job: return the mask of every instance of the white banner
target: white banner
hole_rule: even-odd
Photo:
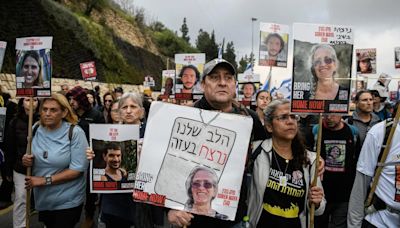
[[[223,219],[234,220],[239,200],[242,180],[245,163],[252,127],[252,119],[244,116],[211,111],[159,102],[153,102],[151,107],[144,140],[142,154],[139,164],[136,180],[134,195],[134,200],[166,207]],[[203,213],[197,212],[198,205],[202,203],[208,205],[208,212]]]

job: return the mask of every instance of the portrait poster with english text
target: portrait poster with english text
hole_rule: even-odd
[[[0,73],[1,71],[3,62],[5,54],[7,44],[8,43],[4,41],[0,41]]]
[[[348,113],[349,109],[349,102],[351,86],[351,77],[353,49],[353,27],[338,25],[312,24],[295,23],[293,27],[294,46],[293,61],[291,113]]]
[[[260,22],[260,35],[259,58],[259,65],[262,66],[287,67],[288,50],[289,34],[289,26],[287,25],[272,23],[264,23]]]
[[[134,187],[138,157],[139,131],[139,125],[105,124],[89,124],[91,148],[94,152],[95,156],[90,162],[90,191],[93,193],[121,193],[132,192]]]
[[[31,96],[36,97],[47,97],[51,96],[52,61],[51,56],[52,41],[53,37],[25,37],[25,38],[16,38],[16,96],[21,97]]]
[[[134,201],[142,202],[217,218],[227,220],[234,220],[239,201],[241,185],[252,127],[252,119],[245,116],[205,110],[189,107],[160,102],[153,102],[150,111],[135,183]],[[206,205],[201,212],[199,209],[200,205]]]
[[[175,54],[175,77],[176,81],[175,86],[175,99],[180,100],[197,100],[201,98],[203,93],[200,83],[201,75],[202,75],[206,58],[204,53],[185,53],[183,54]],[[182,72],[181,71],[187,67],[185,66],[191,66],[191,69],[188,69]]]

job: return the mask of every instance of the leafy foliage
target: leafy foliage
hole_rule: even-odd
[[[236,62],[236,56],[233,41],[227,43],[225,52],[223,56],[223,58],[233,64],[236,69],[238,66]]]
[[[213,30],[211,34],[211,35],[207,32],[201,29],[200,28],[199,33],[196,42],[196,46],[199,51],[206,54],[206,61],[209,61],[217,57],[218,53],[218,46],[216,43],[215,38],[215,34]]]
[[[199,51],[194,48],[182,38],[177,36],[175,33],[170,30],[163,27],[161,23],[158,23],[153,26],[155,27],[156,26],[158,30],[153,31],[153,37],[155,40],[157,45],[160,49],[160,52],[164,55],[168,57],[174,58],[175,53],[196,53]]]

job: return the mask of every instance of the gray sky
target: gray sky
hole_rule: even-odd
[[[209,32],[215,31],[217,42],[222,42],[223,37],[227,41],[233,41],[238,61],[243,55],[251,53],[252,33],[252,17],[259,19],[253,24],[254,38],[254,53],[258,56],[259,34],[259,22],[286,24],[292,29],[292,24],[296,22],[345,25],[353,26],[354,32],[354,48],[377,48],[377,75],[370,75],[376,79],[381,72],[387,72],[395,78],[400,78],[400,69],[396,70],[394,66],[394,47],[400,46],[400,1],[396,0],[285,0],[275,1],[253,0],[134,0],[135,5],[144,8],[148,19],[161,21],[164,25],[180,34],[179,30],[185,16],[188,24],[191,42],[194,43],[200,28]],[[289,60],[287,69],[273,69],[273,75],[280,76],[272,82],[279,84],[281,79],[289,77],[292,71],[291,50],[293,46],[292,37],[290,37],[289,50]],[[255,66],[255,72],[260,73],[262,78],[266,77],[267,68]],[[391,83],[391,88],[396,84],[397,79]],[[369,87],[373,85],[374,80],[368,82]]]

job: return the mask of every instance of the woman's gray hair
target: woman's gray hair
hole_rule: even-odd
[[[317,86],[318,79],[314,68],[314,56],[317,50],[322,49],[323,49],[327,50],[330,54],[330,56],[335,63],[336,65],[336,69],[333,74],[332,77],[335,78],[335,76],[337,73],[337,69],[339,68],[339,64],[336,53],[335,49],[330,45],[328,44],[316,44],[318,45],[314,45],[311,50],[311,54],[309,60],[310,67],[312,76],[311,81],[312,85],[310,93],[310,98],[313,99],[314,99]]]
[[[277,108],[281,105],[290,104],[290,101],[286,99],[274,99],[274,100],[270,102],[267,106],[264,111],[264,116],[265,124],[269,123],[271,126],[274,115],[273,115]]]
[[[131,99],[136,103],[142,108],[143,108],[143,99],[141,95],[139,93],[135,92],[130,92],[128,93],[124,93],[122,97],[120,98],[119,103],[119,108],[121,108],[125,102],[129,99]]]

